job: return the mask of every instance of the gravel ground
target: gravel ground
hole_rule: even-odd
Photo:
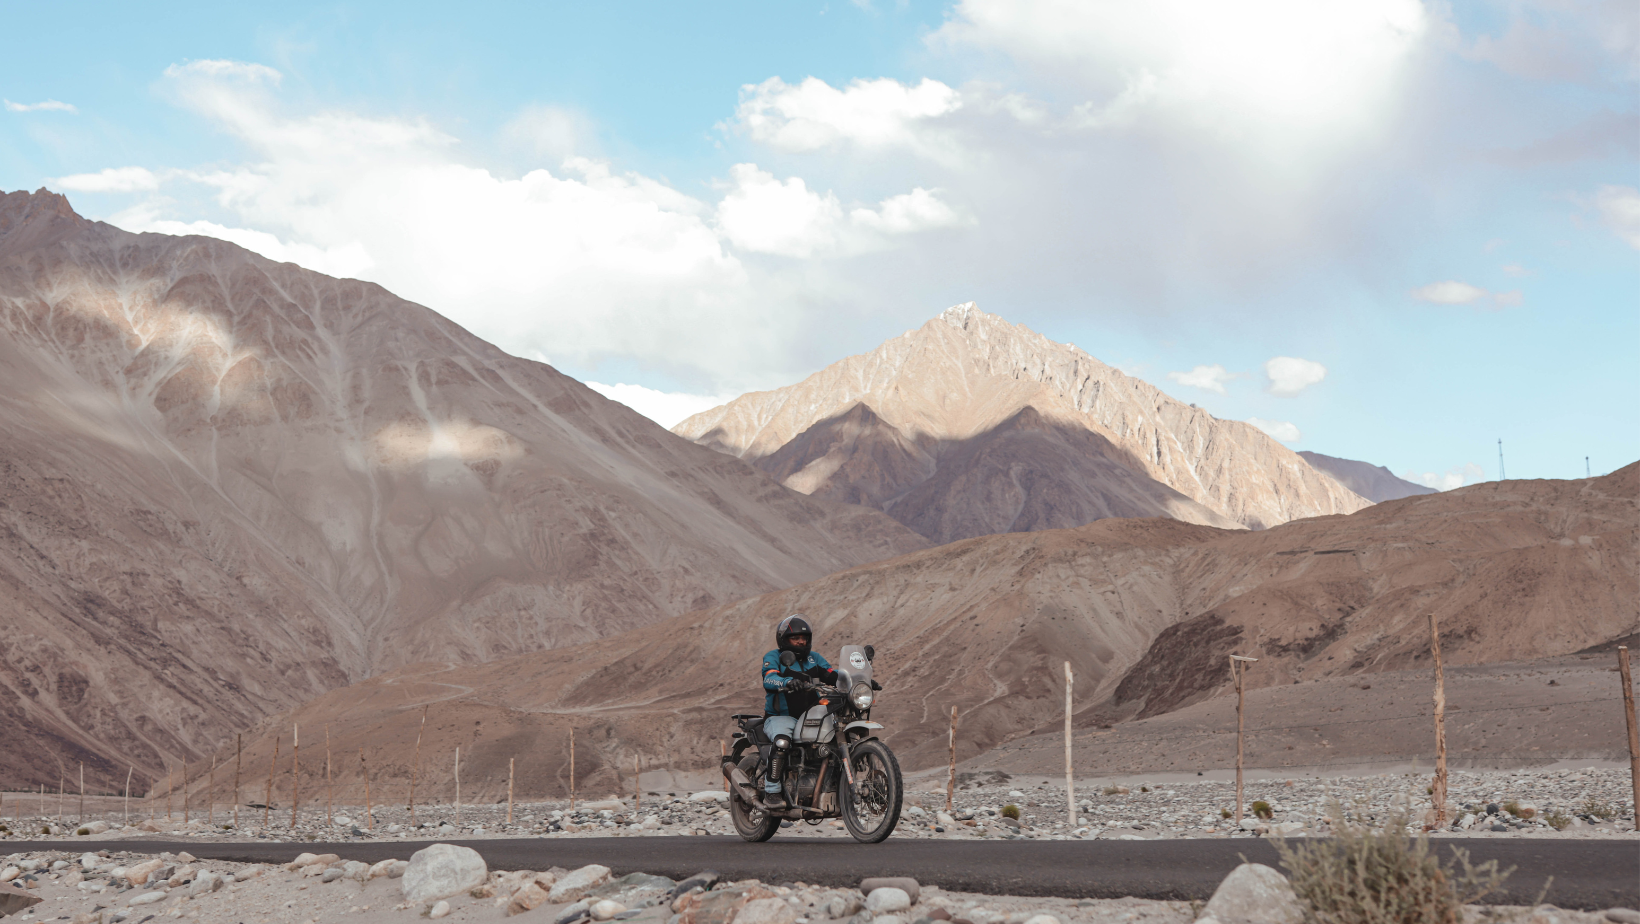
[[[447,917],[454,922],[488,922],[508,918],[508,904],[515,891],[534,880],[548,885],[569,871],[487,871],[485,884],[441,901],[407,902],[400,878],[342,876],[343,864],[321,862],[306,869],[213,861],[200,862],[187,855],[157,854],[171,878],[132,887],[123,878],[126,871],[155,856],[139,853],[76,854],[68,851],[9,855],[0,867],[31,867],[14,882],[44,900],[13,917],[20,924],[62,920],[78,924],[165,924],[175,918],[207,924],[385,924],[423,917]],[[754,923],[729,917],[697,917],[694,924],[819,924],[831,921],[868,924],[1085,924],[1191,924],[1203,910],[1200,903],[1133,899],[1083,900],[1014,897],[951,892],[924,885],[910,908],[873,916],[860,890],[822,888],[797,882],[765,885],[754,880],[726,885],[780,900],[787,908],[760,909]],[[665,891],[672,881],[637,873],[609,883],[591,897],[608,897],[619,905],[601,912],[632,924],[688,924],[672,912],[680,908]],[[1541,907],[1469,906],[1466,924],[1508,921],[1524,924],[1633,924],[1635,912],[1581,913]],[[520,913],[522,924],[568,924],[577,908],[569,902],[547,903]],[[212,889],[213,878],[227,881]],[[592,924],[582,916],[576,924]]]
[[[1327,805],[1334,798],[1352,812],[1371,819],[1383,818],[1398,805],[1414,805],[1414,822],[1426,822],[1428,774],[1389,774],[1348,778],[1248,781],[1244,788],[1247,812],[1241,828],[1222,815],[1234,808],[1234,783],[1212,780],[1149,782],[1143,779],[1078,783],[1078,826],[1069,826],[1062,784],[993,774],[965,782],[956,793],[952,813],[946,815],[944,790],[912,789],[894,837],[947,838],[1101,838],[1256,837],[1275,831],[1292,837],[1327,833]],[[579,801],[572,813],[568,801],[518,803],[508,824],[505,806],[418,806],[414,828],[405,806],[373,807],[374,823],[366,821],[361,806],[334,807],[328,821],[323,808],[303,810],[293,831],[288,809],[268,811],[240,808],[241,828],[231,827],[231,812],[217,808],[212,826],[194,809],[194,820],[184,824],[179,805],[168,823],[159,809],[154,821],[121,825],[117,811],[87,821],[88,828],[48,816],[26,815],[0,820],[0,838],[39,839],[46,830],[71,841],[78,830],[89,830],[100,838],[140,837],[152,834],[209,839],[319,840],[547,836],[679,836],[734,833],[726,807],[709,793],[649,793],[635,811],[631,800]],[[1594,769],[1452,772],[1449,785],[1452,824],[1435,835],[1636,839],[1628,770]],[[808,836],[848,837],[839,820],[794,824],[788,830]],[[1252,816],[1252,804],[1260,799],[1271,807],[1268,820]],[[6,805],[21,813],[35,800],[9,797]],[[1018,825],[1002,814],[1009,804],[1019,808]]]

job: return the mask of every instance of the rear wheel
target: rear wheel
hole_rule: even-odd
[[[762,842],[768,840],[779,830],[780,819],[769,814],[757,806],[746,804],[735,786],[730,786],[730,813],[737,832],[747,842]],[[739,762],[738,767],[755,785],[760,784],[763,775],[756,751],[749,751]]]
[[[854,781],[851,787],[845,778],[842,787],[842,814],[845,827],[856,840],[862,843],[879,843],[892,833],[900,815],[903,787],[901,772],[896,758],[884,743],[873,738],[851,746],[849,752]]]

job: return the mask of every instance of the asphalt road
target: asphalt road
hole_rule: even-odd
[[[875,846],[850,841],[779,836],[765,844],[748,844],[735,837],[702,836],[685,838],[545,838],[450,841],[477,849],[493,870],[574,868],[594,862],[608,866],[618,875],[639,871],[680,879],[707,868],[733,879],[755,878],[774,883],[797,881],[851,888],[868,876],[903,875],[950,890],[998,894],[1107,898],[1129,895],[1155,899],[1203,899],[1243,858],[1279,867],[1276,849],[1262,840],[1201,839],[1142,841],[979,841],[892,840]],[[1487,901],[1514,904],[1532,903],[1552,875],[1553,882],[1543,900],[1561,907],[1584,910],[1640,906],[1640,842],[1603,840],[1442,839],[1436,842],[1442,860],[1450,859],[1450,845],[1468,849],[1472,863],[1498,859],[1500,868],[1517,867],[1501,896],[1488,896]],[[375,841],[331,843],[207,842],[149,840],[95,841],[0,842],[0,850],[187,851],[199,858],[252,862],[287,862],[302,852],[329,853],[366,862],[407,856],[434,841]]]

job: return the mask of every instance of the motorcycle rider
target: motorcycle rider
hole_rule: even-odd
[[[835,684],[838,675],[824,658],[812,650],[813,631],[802,614],[792,614],[781,620],[776,627],[776,649],[767,652],[762,660],[762,683],[765,693],[763,732],[773,744],[767,766],[763,802],[765,808],[782,809],[788,806],[781,782],[787,754],[795,736],[799,717],[815,704],[817,697],[811,692],[815,682]],[[783,651],[791,651],[797,661],[789,668],[783,667],[780,658]]]

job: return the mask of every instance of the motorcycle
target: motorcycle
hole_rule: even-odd
[[[740,730],[733,733],[734,749],[722,758],[723,773],[729,784],[731,816],[738,834],[748,842],[765,842],[779,830],[782,821],[804,821],[816,826],[826,819],[841,818],[849,834],[861,843],[877,843],[889,837],[898,822],[902,806],[903,782],[898,762],[891,750],[874,733],[884,727],[870,720],[871,708],[881,685],[872,679],[873,646],[843,646],[835,685],[814,683],[810,688],[820,701],[801,715],[794,738],[784,750],[784,768],[780,777],[789,808],[774,810],[762,806],[762,783],[777,746],[763,731],[764,715],[731,715]],[[791,670],[796,658],[790,651],[780,653],[784,676],[805,676]]]

